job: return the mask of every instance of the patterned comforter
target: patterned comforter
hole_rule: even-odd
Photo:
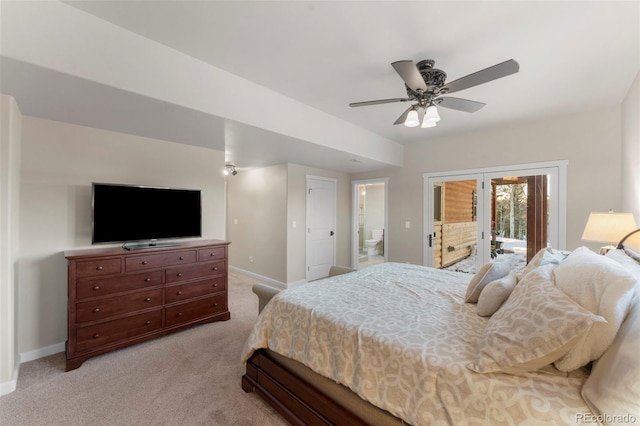
[[[320,374],[346,386],[366,400],[413,425],[455,424],[574,424],[580,413],[590,412],[579,393],[588,373],[581,369],[566,375],[550,367],[521,375],[475,373],[466,367],[476,356],[476,348],[488,320],[477,315],[475,304],[464,303],[464,295],[470,275],[407,264],[385,263],[350,273],[294,287],[280,293],[265,307],[247,341],[242,356],[244,363],[256,349],[267,348],[303,364]]]

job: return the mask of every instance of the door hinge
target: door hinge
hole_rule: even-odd
[[[481,239],[485,240],[484,239],[484,232],[481,232]]]
[[[481,188],[484,189],[485,187],[485,182],[483,181],[480,183],[482,184]]]

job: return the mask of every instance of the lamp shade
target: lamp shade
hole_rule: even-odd
[[[581,239],[585,241],[612,243],[617,243],[623,237],[633,230],[638,228],[632,213],[617,213],[609,212],[607,213],[591,213],[589,217]]]
[[[408,127],[416,127],[421,124],[420,123],[418,112],[415,108],[412,108],[407,115],[404,125]]]
[[[436,123],[441,120],[438,112],[436,106],[432,105],[430,105],[426,110],[424,120],[428,122],[432,122]]]

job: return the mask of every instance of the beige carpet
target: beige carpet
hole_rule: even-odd
[[[21,365],[16,391],[0,398],[0,422],[1,426],[18,425],[270,425],[287,424],[278,414],[255,395],[244,393],[241,388],[241,378],[245,368],[240,363],[241,350],[257,315],[257,297],[250,291],[255,280],[230,272],[229,287],[230,320],[201,326],[88,360],[77,370],[64,373],[64,353],[57,354]]]

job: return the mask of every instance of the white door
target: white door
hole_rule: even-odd
[[[306,246],[307,250],[306,255],[307,269],[306,280],[310,281],[328,276],[330,267],[335,264],[336,199],[336,179],[307,176],[306,214],[307,236]]]

